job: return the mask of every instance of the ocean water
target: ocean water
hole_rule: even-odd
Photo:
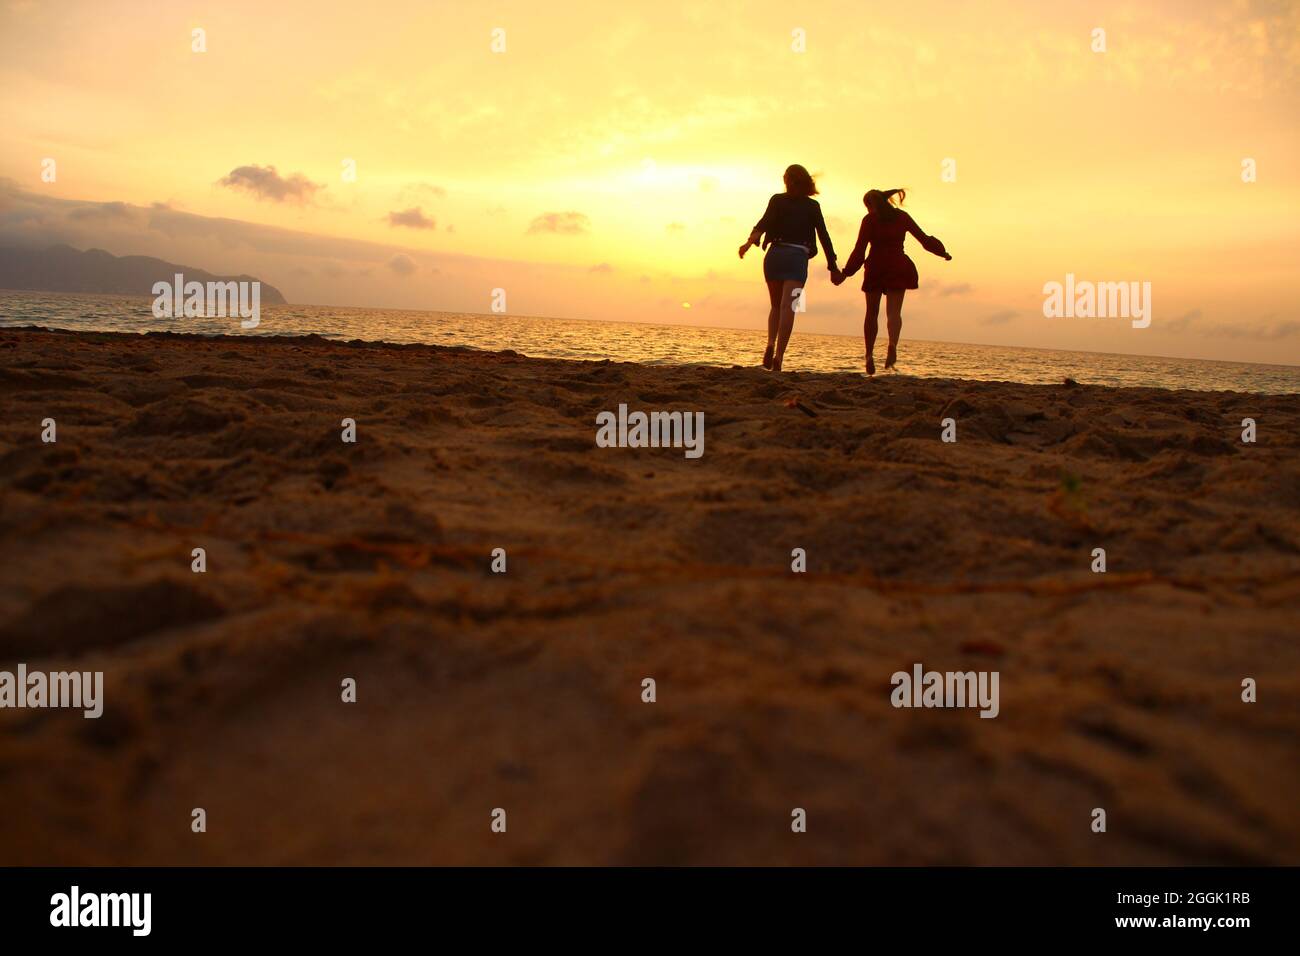
[[[170,331],[233,335],[320,335],[327,338],[466,346],[486,350],[512,350],[528,356],[584,360],[609,360],[656,364],[731,366],[760,364],[766,332],[563,319],[303,305],[262,306],[260,327],[243,331],[237,318],[156,319],[152,314],[150,297],[0,291],[0,327],[35,325],[63,329],[125,332]],[[914,376],[1059,384],[1066,376],[1087,384],[1286,394],[1300,392],[1300,367],[919,341],[903,338],[899,371]],[[810,334],[796,330],[784,361],[787,370],[862,373],[863,343],[859,337]],[[877,342],[877,364],[883,368],[885,337]]]

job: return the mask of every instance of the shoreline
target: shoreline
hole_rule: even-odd
[[[604,364],[650,368],[706,368],[720,370],[762,370],[760,365],[689,363],[650,363],[617,359],[586,359],[531,355],[510,349],[486,349],[471,345],[412,342],[405,343],[379,339],[351,339],[331,338],[320,333],[282,334],[261,333],[244,335],[158,330],[131,332],[108,330],[86,330],[34,325],[0,326],[0,332],[46,333],[85,336],[153,337],[206,340],[250,341],[266,344],[291,344],[305,340],[352,347],[405,349],[420,348],[512,356],[540,361]],[[1020,386],[1031,388],[1077,387],[1116,390],[1154,390],[1176,394],[1180,393],[1274,397],[1300,397],[1300,388],[1295,392],[1264,392],[1230,389],[1170,388],[1158,385],[1113,385],[1072,381],[1067,387],[1064,380],[1055,383],[1025,382],[1009,379],[984,379],[881,373],[872,378],[859,371],[828,372],[816,370],[789,369],[781,374],[801,377],[840,376],[861,382],[882,381],[894,378],[934,383],[951,382],[959,383]],[[1246,365],[1269,369],[1300,370],[1300,366],[1207,359],[1050,349],[1020,346],[987,345],[924,339],[916,339],[927,344],[950,345],[973,348],[1010,349],[1035,352],[1147,358],[1229,365]],[[680,326],[664,323],[665,327],[755,333],[762,330],[716,327]],[[604,324],[604,320],[552,319],[556,321],[574,321]],[[805,333],[840,338],[855,338],[827,333]],[[626,322],[621,324],[661,327],[655,324]],[[505,316],[509,318],[546,319],[538,316]],[[444,313],[453,314],[479,315],[474,313]],[[390,310],[418,312],[422,310]]]
[[[1300,410],[1293,396],[863,376],[536,358],[457,346],[343,342],[318,337],[43,331],[0,328],[0,563],[0,670],[103,672],[102,717],[69,710],[0,708],[0,864],[197,864],[1166,865],[1300,864],[1300,645]],[[598,447],[598,414],[627,408],[701,413],[708,437],[697,460],[676,448]],[[999,699],[979,708],[890,702],[896,674],[963,675]],[[494,807],[509,811],[508,838],[488,829]],[[792,807],[807,811],[807,832],[791,834]],[[1242,443],[1242,418],[1259,423],[1256,443]],[[207,833],[190,831],[193,809],[206,810]],[[1092,832],[1093,809],[1108,811],[1107,832]],[[43,420],[57,422],[57,442],[42,443]]]

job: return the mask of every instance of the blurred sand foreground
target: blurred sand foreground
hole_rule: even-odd
[[[1295,397],[1006,384],[554,361],[435,347],[4,330],[0,345],[0,668],[104,671],[102,718],[67,710],[0,709],[0,864],[196,863],[1011,864],[1300,863],[1300,404]],[[595,417],[618,408],[704,412],[705,454],[691,461],[678,449],[597,448]],[[1001,710],[893,708],[890,676],[918,665],[934,671],[998,671]],[[1244,417],[1257,419],[1258,443],[1240,442]],[[42,419],[57,420],[57,444],[41,444]],[[808,572],[791,573],[791,549],[806,549]],[[490,572],[492,549],[506,549],[508,573]],[[939,441],[943,417],[955,418],[958,442]],[[194,547],[207,549],[207,573],[190,572]],[[356,444],[340,441],[341,419],[356,419]],[[1090,572],[1095,547],[1107,550],[1107,574]],[[507,832],[490,832],[492,809],[506,809]],[[1245,677],[1258,681],[1258,703],[1241,701]],[[190,831],[194,807],[206,809],[207,833]],[[792,809],[806,810],[807,833],[791,832]],[[341,702],[343,679],[356,679],[357,703]],[[656,703],[642,702],[642,679],[656,680]],[[1107,832],[1091,832],[1096,807],[1107,810]]]

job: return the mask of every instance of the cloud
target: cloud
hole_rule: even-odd
[[[673,222],[666,225],[666,230],[670,233],[680,233],[685,231],[686,227],[685,225],[679,222]]]
[[[133,220],[135,216],[134,208],[123,202],[110,202],[94,203],[72,209],[68,214],[69,219],[81,221],[101,219],[106,220]]]
[[[1258,331],[1258,337],[1269,340],[1273,340],[1292,337],[1300,334],[1300,321],[1294,320],[1284,320],[1266,326]]]
[[[434,218],[425,216],[421,207],[417,206],[404,210],[389,213],[387,219],[390,226],[397,226],[421,229],[433,229],[437,227]]]
[[[1291,338],[1300,335],[1300,320],[1290,319],[1277,321],[1267,321],[1250,325],[1234,325],[1222,323],[1205,330],[1205,334],[1217,337],[1262,341],[1274,341]]]
[[[397,201],[401,203],[418,203],[435,199],[442,199],[446,197],[447,193],[446,189],[437,185],[425,183],[411,183],[404,186],[398,195]]]
[[[1004,325],[1018,314],[1018,311],[1013,309],[999,311],[978,320],[981,325],[990,326]]]
[[[296,173],[286,178],[281,176],[274,166],[247,165],[236,167],[226,176],[216,182],[221,185],[249,192],[257,198],[279,202],[310,203],[318,191],[325,187],[321,184],[313,183],[300,173]]]
[[[1205,337],[1265,342],[1285,340],[1300,336],[1300,319],[1277,319],[1272,315],[1264,316],[1261,320],[1244,324],[1235,324],[1223,322],[1206,323],[1201,309],[1195,308],[1173,319],[1162,321],[1157,317],[1152,326],[1164,332],[1189,333]]]
[[[545,213],[534,218],[527,229],[527,234],[549,233],[567,235],[576,235],[585,234],[590,231],[590,222],[587,216],[581,213],[571,212]]]
[[[932,283],[927,285],[927,291],[940,297],[947,297],[965,295],[973,291],[973,287],[968,283],[957,283],[949,284],[941,282]]]
[[[588,270],[589,273],[598,274],[611,274],[614,270],[612,266],[608,263],[601,263],[596,265],[591,266]]]
[[[416,265],[410,256],[403,253],[399,253],[391,258],[386,265],[395,273],[401,276],[408,276],[412,274],[416,271]]]
[[[1178,332],[1190,330],[1197,324],[1203,313],[1198,307],[1174,319],[1160,323],[1161,330],[1167,332]]]
[[[234,273],[257,270],[268,282],[270,272],[300,265],[313,269],[317,275],[337,279],[356,274],[357,269],[367,265],[384,266],[398,254],[407,254],[422,262],[422,251],[400,245],[306,232],[227,218],[209,217],[183,211],[158,202],[146,206],[124,203],[126,214],[100,211],[105,203],[60,198],[24,190],[11,180],[0,176],[0,245],[43,248],[60,242],[79,248],[99,247],[117,255],[144,254],[175,261],[191,261],[212,271]],[[498,271],[503,260],[447,253],[439,264],[447,274],[490,268]],[[511,260],[510,269],[527,269],[527,264]],[[585,267],[574,267],[575,274],[584,272]]]

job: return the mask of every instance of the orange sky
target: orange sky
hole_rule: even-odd
[[[947,264],[912,247],[923,281],[906,306],[907,335],[939,340],[1300,363],[1300,318],[1295,291],[1300,233],[1300,15],[1295,4],[1263,2],[1023,3],[909,2],[884,11],[865,4],[758,2],[481,3],[120,0],[46,3],[0,0],[1,176],[0,239],[61,242],[157,256],[219,272],[250,272],[279,287],[291,301],[489,312],[493,288],[505,288],[510,312],[762,328],[767,311],[758,255],[739,262],[734,253],[792,161],[820,173],[821,201],[842,259],[852,245],[866,187],[907,186],[911,213],[955,255]],[[1153,324],[1134,330],[1126,320],[1044,318],[1042,286],[1071,272],[1081,279],[1152,283]],[[855,282],[832,289],[818,258],[798,328],[850,334],[861,329],[862,297]],[[207,53],[191,52],[193,28],[206,30]],[[1242,159],[1256,161],[1258,181],[1242,183]],[[57,161],[55,182],[41,181],[42,159]],[[1093,52],[1093,29],[1105,29],[1106,52]],[[956,181],[941,181],[943,160],[955,160]],[[504,29],[505,52],[492,52],[493,29]],[[356,182],[342,178],[344,159],[356,160]]]

